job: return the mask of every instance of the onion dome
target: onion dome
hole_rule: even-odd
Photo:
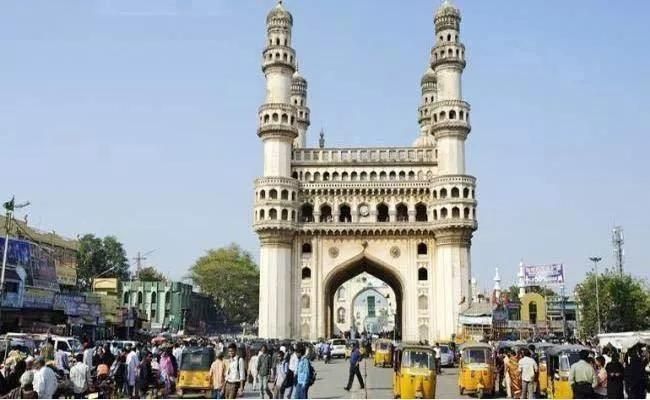
[[[282,0],[278,0],[276,6],[268,13],[266,21],[267,21],[267,24],[271,23],[272,21],[285,20],[291,25],[293,24],[293,18],[291,14],[284,6]]]
[[[292,79],[294,83],[300,82],[302,83],[306,83],[306,82],[305,78],[300,75],[297,61],[296,60],[295,70],[294,75],[293,73]]]
[[[435,143],[436,143],[435,139],[433,135],[421,135],[414,141],[412,146],[418,148],[430,148],[435,147]]]
[[[421,85],[423,85],[427,83],[435,83],[436,81],[436,75],[433,69],[429,68],[422,77],[421,81]]]
[[[460,13],[459,9],[452,4],[450,0],[445,0],[441,6],[440,6],[436,12],[436,17],[445,16],[455,16],[460,17]]]

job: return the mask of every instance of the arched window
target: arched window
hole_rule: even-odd
[[[261,190],[259,193],[259,195],[260,199],[264,199],[266,198],[266,194],[265,190]]]
[[[341,301],[341,300],[345,300],[346,296],[346,291],[345,287],[340,287],[338,290],[337,295],[337,299]]]
[[[315,172],[313,175],[313,180],[315,181],[319,181],[321,180],[321,176],[319,172]]]
[[[154,291],[152,291],[151,296],[151,304],[155,304],[157,301],[157,293]]]
[[[272,117],[273,122],[278,122],[279,120],[279,114],[275,113],[274,114],[273,112]]]
[[[365,171],[360,173],[360,181],[366,181],[367,179],[367,171],[366,173]]]
[[[320,222],[332,222],[332,208],[327,204],[323,204],[320,208],[320,214],[321,212],[320,218]]]
[[[414,180],[415,178],[415,172],[413,171],[409,171],[408,176],[408,180]]]
[[[346,181],[348,180],[349,176],[348,172],[343,172],[341,175],[341,180]]]
[[[273,208],[272,207],[269,211],[269,219],[273,220],[277,220],[277,210]]]
[[[447,197],[447,190],[448,189],[444,188],[440,190],[440,198],[442,199],[446,199]]]
[[[137,304],[142,304],[143,300],[143,295],[141,291],[138,291],[137,298]]]
[[[457,187],[453,187],[451,190],[451,197],[454,198],[459,198],[460,196],[459,189]]]
[[[428,308],[428,299],[426,295],[420,295],[418,298],[418,309],[421,310],[427,310]]]
[[[448,212],[447,208],[443,207],[440,212],[440,215],[441,219],[446,219],[448,216]]]
[[[259,212],[259,218],[260,220],[264,220],[265,218],[265,210],[263,209],[262,208]]]
[[[310,243],[303,243],[302,248],[302,254],[305,255],[311,255],[312,251],[312,247]]]
[[[301,272],[302,280],[309,279],[311,278],[311,272],[310,268],[306,267],[304,269],[303,267]]]
[[[311,182],[312,178],[311,173],[308,171],[304,173],[304,180],[307,182]]]
[[[450,110],[449,113],[449,119],[456,119],[456,111],[454,110]]]
[[[445,111],[441,111],[439,114],[439,118],[441,121],[445,119],[446,118],[446,114]]]
[[[298,172],[295,172],[295,170],[292,174],[292,178],[294,179],[298,179]]]
[[[323,181],[329,181],[330,179],[330,173],[328,172],[324,172],[323,175]]]
[[[337,323],[343,324],[344,322],[345,324],[345,319],[346,313],[344,308],[343,307],[339,307],[337,311]]]
[[[400,171],[398,175],[398,179],[401,181],[406,180],[406,173],[404,171]]]
[[[332,175],[332,180],[336,181],[339,180],[339,173],[337,172],[333,172]]]
[[[460,211],[458,207],[453,207],[452,210],[452,218],[460,218]]]
[[[271,189],[269,192],[269,198],[272,199],[277,199],[277,190],[275,189]]]
[[[468,198],[470,192],[468,188],[464,188],[463,191],[463,196],[464,198]]]
[[[129,304],[130,296],[129,297],[129,292],[125,292],[124,294],[123,301],[124,304]]]
[[[377,207],[377,222],[388,222],[389,220],[388,206],[384,203],[380,203]]]
[[[387,179],[387,175],[386,172],[382,171],[383,172],[380,172],[379,176],[379,180],[381,181],[385,181]]]
[[[435,208],[433,211],[433,219],[436,220],[438,219],[438,212]]]
[[[377,179],[377,173],[374,171],[373,170],[370,174],[370,181],[376,181]]]
[[[428,279],[428,270],[425,268],[423,267],[418,269],[418,281],[427,281]]]
[[[346,204],[341,204],[339,208],[339,222],[351,222],[351,207]]]
[[[281,199],[284,200],[288,200],[289,196],[289,194],[288,190],[285,189],[281,191]]]
[[[468,208],[464,208],[464,217],[465,219],[469,219],[470,217],[470,209]]]
[[[415,208],[416,213],[415,220],[418,222],[425,222],[428,220],[427,211],[427,206],[423,203],[416,203]]]
[[[310,298],[308,295],[304,294],[301,298],[301,307],[303,310],[307,310],[310,309]]]
[[[420,255],[427,255],[428,251],[427,245],[424,243],[419,243],[417,246],[417,254]]]
[[[170,304],[171,300],[171,292],[167,291],[165,294],[165,304]]]
[[[357,172],[352,172],[350,176],[352,181],[356,181],[358,177],[358,176]]]
[[[282,209],[281,214],[281,219],[284,220],[288,220],[288,210],[286,209]]]
[[[286,114],[282,114],[281,117],[281,122],[284,123],[288,123],[288,115]],[[285,57],[286,59],[286,55],[285,53]]]
[[[302,222],[312,222],[314,221],[313,212],[313,207],[310,203],[306,203],[301,206],[300,213]]]
[[[296,193],[297,192],[293,191],[291,193],[291,200],[294,201],[296,200]]]
[[[405,203],[398,203],[396,207],[396,218],[398,222],[407,222],[408,220],[408,209]]]
[[[393,181],[396,180],[396,173],[393,171],[391,171],[389,175],[389,180]]]
[[[267,113],[265,116],[264,114],[264,123],[268,123],[270,119],[270,117]]]
[[[532,301],[529,304],[529,320],[531,324],[536,324],[538,314],[536,302]]]

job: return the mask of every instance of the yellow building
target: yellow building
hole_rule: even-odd
[[[547,322],[547,316],[546,301],[544,297],[538,293],[530,292],[524,295],[521,299],[521,320],[534,325],[540,322]]]

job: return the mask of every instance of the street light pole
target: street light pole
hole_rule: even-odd
[[[4,203],[3,207],[5,210],[5,225],[6,233],[5,237],[2,261],[2,266],[0,274],[0,329],[2,325],[2,306],[4,302],[4,293],[5,275],[8,253],[10,229],[14,211],[26,207],[31,204],[29,201],[22,204],[15,204],[15,196],[9,201]]]
[[[599,335],[601,332],[601,322],[599,302],[599,291],[598,262],[600,262],[602,258],[601,257],[593,256],[595,257],[591,257],[588,259],[594,263],[594,267],[596,280],[596,301],[597,323],[597,329]]]
[[[563,284],[561,285],[562,305],[562,313],[563,331],[563,335],[565,342],[568,338],[567,330],[566,311],[566,304],[565,289],[565,285]]]

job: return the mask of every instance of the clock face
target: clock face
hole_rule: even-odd
[[[369,215],[369,207],[366,205],[362,205],[360,208],[360,214],[364,217]]]

